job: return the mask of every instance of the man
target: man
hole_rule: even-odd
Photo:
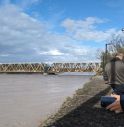
[[[114,59],[113,59],[108,63],[106,65],[105,69],[104,80],[108,82],[109,86],[110,84],[113,90],[113,93],[110,95],[116,98],[116,101],[110,105],[106,107],[108,108],[106,109],[109,109],[111,111],[115,111],[116,113],[124,111],[124,55],[123,51],[119,51],[116,55]]]

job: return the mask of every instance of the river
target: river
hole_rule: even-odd
[[[72,96],[75,90],[79,88],[83,87],[84,83],[88,82],[90,77],[91,77],[90,73],[63,73],[65,74],[55,75],[46,75],[46,76],[39,74],[0,74],[0,127],[38,127],[39,124],[50,115],[56,112],[66,98],[68,96]]]

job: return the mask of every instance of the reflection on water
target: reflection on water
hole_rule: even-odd
[[[83,86],[83,84],[89,80],[90,76],[85,74],[85,75],[79,74],[81,75],[70,74],[70,75],[66,73],[65,74],[55,75],[51,76],[51,75],[44,76],[39,74],[28,74],[30,75],[22,74],[17,75],[15,74],[1,74],[0,77],[0,82],[1,80],[0,87],[0,127],[37,127],[40,123],[40,121],[44,119],[52,113],[56,112],[57,110],[60,106],[67,96],[71,96],[74,92],[77,89]]]
[[[89,75],[91,76],[97,74],[94,72],[66,72],[58,74],[61,75],[70,75],[68,76],[73,75],[77,76],[80,75],[84,76]]]

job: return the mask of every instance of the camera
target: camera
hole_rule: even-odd
[[[115,97],[107,96],[102,96],[101,99],[101,107],[104,107],[105,108],[109,105],[113,103],[116,99]]]

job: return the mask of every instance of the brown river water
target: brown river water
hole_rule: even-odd
[[[72,96],[77,89],[83,87],[84,83],[88,82],[91,76],[91,73],[63,73],[65,74],[55,75],[46,75],[46,76],[39,74],[0,74],[0,127],[38,127],[40,123],[41,122],[49,116],[57,111],[67,96]]]

